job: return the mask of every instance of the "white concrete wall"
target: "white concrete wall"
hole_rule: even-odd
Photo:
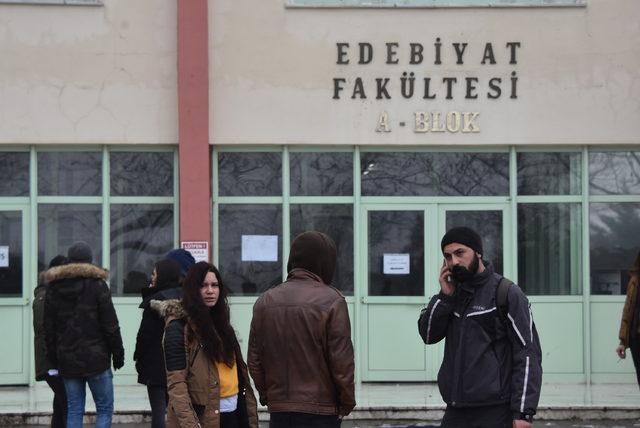
[[[210,0],[211,144],[374,144],[378,145],[519,144],[640,144],[640,0],[589,0],[586,8],[432,9],[286,9],[283,0]],[[414,115],[415,111],[478,112],[479,133],[414,133]],[[422,100],[422,84],[418,85],[419,95],[405,100],[400,94],[399,80],[403,71],[415,72],[418,84],[428,75],[438,93],[436,100]],[[465,100],[463,86],[459,82],[452,101],[444,99],[442,77],[479,77],[478,100]],[[368,65],[355,64],[357,42],[370,42],[375,49],[373,62]],[[408,49],[411,42],[423,43],[428,59],[421,65],[408,65]],[[503,95],[495,101],[486,97],[487,80],[492,77],[503,77]],[[375,77],[389,77],[391,100],[375,100]],[[384,58],[385,42],[399,42],[398,65],[385,65]],[[337,65],[337,42],[351,43],[350,65]],[[509,65],[505,44],[509,41],[521,41],[517,65]],[[486,42],[493,42],[497,65],[480,65]],[[352,100],[353,79],[363,77],[367,99]],[[391,133],[375,133],[376,123],[382,111],[389,113]],[[518,75],[518,99],[509,99],[506,83],[513,70]],[[348,78],[341,100],[333,100],[333,77]],[[453,42],[468,43],[464,65],[456,65]],[[437,36],[444,43],[442,65],[433,65],[434,43]]]
[[[176,0],[104,0],[104,6],[36,6],[0,4],[0,144],[139,144],[177,144]]]

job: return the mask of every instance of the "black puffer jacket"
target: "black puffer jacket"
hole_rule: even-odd
[[[431,301],[421,314],[418,322],[419,332],[425,343],[430,344],[436,343],[445,338],[445,353],[438,377],[438,385],[444,401],[452,407],[467,407],[489,405],[509,402],[516,420],[521,413],[535,414],[540,394],[542,374],[540,345],[527,298],[517,285],[510,286],[508,293],[508,313],[505,320],[499,315],[496,303],[496,289],[502,277],[494,272],[492,265],[486,262],[485,272],[475,275],[469,282],[458,285],[453,297],[441,293],[432,297]]]
[[[175,287],[162,290],[158,290],[154,293],[147,293],[139,307],[144,310],[136,341],[136,346],[134,354],[135,365],[138,376],[138,383],[149,385],[166,385],[166,377],[165,364],[162,345],[165,323],[164,318],[156,311],[150,307],[151,300],[162,301],[182,298],[182,291],[179,284],[175,284]]]
[[[35,376],[37,381],[45,380],[48,370],[54,367],[46,357],[46,350],[44,324],[44,309],[47,285],[44,282],[44,273],[40,273],[39,284],[34,291],[34,298],[32,306],[33,314],[34,344]]]
[[[49,269],[45,275],[45,280],[49,282],[45,302],[45,332],[47,357],[53,366],[57,368],[63,377],[89,377],[100,373],[110,368],[112,355],[114,367],[118,368],[122,366],[124,359],[124,352],[118,320],[112,301],[110,291],[105,281],[109,272],[88,263],[74,263]]]

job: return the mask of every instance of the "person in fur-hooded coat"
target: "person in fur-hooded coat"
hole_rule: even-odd
[[[44,321],[47,359],[63,378],[87,378],[103,372],[111,367],[111,359],[116,370],[124,365],[124,350],[118,320],[107,284],[108,272],[92,264],[92,255],[86,244],[71,247],[68,256],[70,263],[49,269],[45,274],[45,279],[49,284],[45,300]],[[81,248],[76,253],[74,248]]]
[[[167,415],[167,427],[246,428],[258,428],[257,403],[250,382],[247,366],[243,358],[237,338],[231,325],[226,291],[217,268],[205,262],[199,262],[190,269],[183,283],[183,300],[151,301],[151,307],[164,317],[166,324],[163,342],[169,400]]]

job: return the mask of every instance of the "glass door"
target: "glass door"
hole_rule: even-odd
[[[27,287],[28,258],[26,249],[28,224],[26,207],[8,207],[2,206],[0,210],[0,325],[12,327],[3,329],[3,344],[0,348],[0,384],[27,384],[29,380],[29,354],[31,334],[29,320],[30,309],[29,305],[32,287]]]
[[[428,234],[426,225],[430,222],[435,224],[435,216],[423,206],[400,206],[396,204],[366,205],[363,210],[363,233],[365,251],[362,251],[362,275],[365,285],[362,300],[362,381],[428,381],[425,348],[417,332],[417,318],[425,301],[426,245]]]

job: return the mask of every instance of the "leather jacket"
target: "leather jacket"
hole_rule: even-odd
[[[249,343],[248,360],[249,368],[262,404],[268,407],[269,412],[297,412],[324,415],[348,415],[355,406],[354,381],[354,356],[350,328],[350,322],[345,299],[337,289],[325,284],[319,276],[305,269],[296,268],[290,271],[287,281],[265,292],[254,305]]]

